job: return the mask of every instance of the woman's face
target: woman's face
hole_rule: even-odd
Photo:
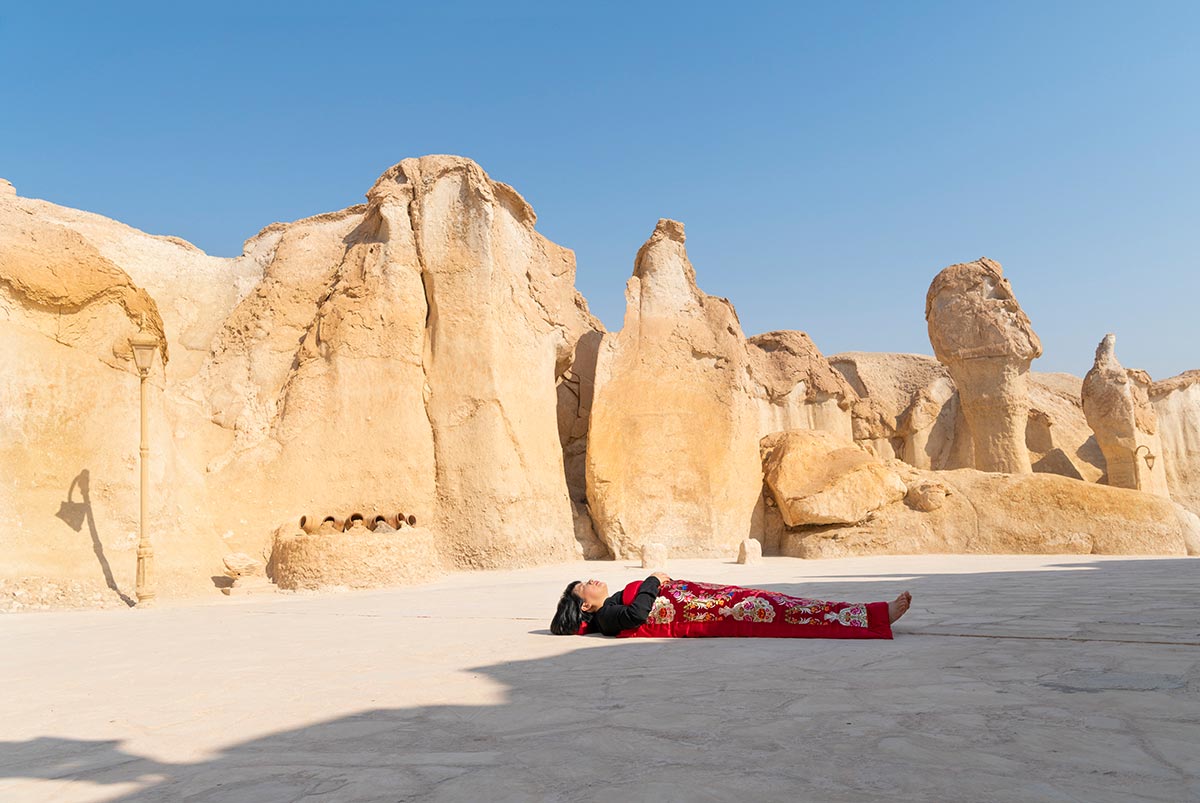
[[[589,612],[598,610],[603,604],[608,595],[608,587],[604,582],[590,579],[575,586],[573,593],[582,600],[582,611]]]

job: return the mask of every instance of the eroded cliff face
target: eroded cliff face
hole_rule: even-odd
[[[297,584],[367,585],[421,580],[449,568],[513,567],[585,557],[634,557],[646,542],[666,543],[671,555],[733,558],[745,537],[762,539],[765,551],[810,556],[908,551],[1196,552],[1200,521],[1168,500],[1133,491],[1091,487],[1105,472],[1105,459],[1084,415],[1080,378],[1027,371],[1041,347],[995,262],[954,265],[936,278],[926,299],[931,339],[939,356],[851,353],[826,359],[803,331],[779,331],[745,338],[731,302],[699,291],[680,223],[662,219],[636,256],[623,329],[606,334],[574,287],[574,256],[535,231],[535,214],[517,192],[461,157],[407,159],[384,172],[360,205],[262,229],[235,259],[213,258],[177,238],[153,236],[96,215],[21,197],[0,181],[0,463],[1,578],[56,578],[132,595],[138,522],[138,379],[130,361],[129,338],[141,325],[162,338],[161,357],[150,377],[150,520],[162,596],[211,591],[224,554],[237,551],[268,562],[273,542],[289,545],[277,562]],[[1191,373],[1139,389],[1133,427],[1156,419],[1156,470],[1183,507],[1200,513],[1200,381]],[[398,531],[297,534],[299,519],[402,514],[407,524]],[[1018,477],[1027,467],[1066,478]],[[1006,474],[951,470],[985,464]],[[1098,505],[1110,512],[1100,524],[1087,518]]]
[[[777,331],[745,339],[733,305],[726,299],[709,296],[697,288],[694,268],[687,257],[683,224],[663,219],[639,251],[626,291],[627,308],[622,330],[605,336],[599,349],[587,455],[587,491],[596,532],[616,557],[635,557],[644,543],[661,543],[675,556],[723,556],[735,553],[746,537],[764,538],[763,474],[758,442],[767,434],[787,430],[825,430],[850,440],[855,392],[802,331]]]
[[[526,565],[606,552],[589,527],[579,457],[586,445],[588,406],[561,388],[590,386],[600,326],[574,288],[574,255],[536,233],[534,212],[512,188],[493,181],[469,159],[437,156],[406,160],[385,172],[368,193],[366,204],[262,230],[236,259],[211,258],[181,240],[149,236],[121,224],[8,193],[0,197],[0,322],[11,345],[4,353],[7,465],[19,479],[0,489],[0,510],[12,524],[2,546],[22,574],[92,577],[102,552],[117,585],[130,590],[137,505],[137,381],[129,362],[128,338],[145,312],[148,329],[164,337],[163,356],[151,381],[152,531],[159,542],[165,595],[210,586],[222,551],[237,549],[267,558],[273,530],[302,516],[403,511],[434,534],[438,557],[428,569]],[[84,476],[100,522],[93,537],[54,515],[81,469],[91,467]],[[564,450],[573,451],[574,467],[564,464]],[[76,481],[71,504],[82,503]]]
[[[758,414],[751,401],[746,344],[732,304],[699,291],[685,247],[683,224],[662,219],[635,259],[634,273],[626,285],[626,314],[622,330],[605,336],[599,348],[587,454],[587,491],[596,531],[617,558],[636,556],[645,542],[663,543],[675,554],[714,556],[729,554],[752,532],[754,513],[763,483],[758,449]]]
[[[402,510],[436,531],[440,553],[450,567],[502,567],[568,559],[595,545],[577,542],[558,423],[559,381],[574,368],[579,339],[602,329],[574,287],[574,255],[535,232],[533,211],[511,187],[493,181],[469,159],[436,156],[405,160],[384,173],[370,190],[367,205],[286,226],[273,246],[264,281],[232,318],[208,372],[231,378],[206,385],[224,397],[211,405],[229,419],[243,442],[217,464],[218,484],[232,489],[266,480],[277,501],[264,522],[332,510]]]
[[[1200,515],[1200,370],[1191,370],[1177,376],[1156,382],[1150,386],[1149,395],[1157,420],[1157,429],[1162,449],[1163,472],[1171,497],[1194,514]]]

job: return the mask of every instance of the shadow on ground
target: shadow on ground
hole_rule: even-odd
[[[97,794],[120,801],[351,801],[810,800],[831,801],[938,800],[1183,800],[1200,798],[1200,630],[1193,601],[1199,560],[1062,562],[1051,571],[857,577],[767,587],[795,595],[856,601],[888,598],[906,587],[916,595],[914,612],[897,626],[896,641],[747,639],[639,640],[572,638],[562,655],[472,668],[507,690],[502,705],[447,705],[374,709],[231,745],[211,758],[190,763],[164,763],[125,752],[117,741],[44,738],[0,743],[0,778],[71,779],[98,785]],[[103,786],[141,783],[135,792],[104,792]],[[547,619],[557,589],[547,588]]]

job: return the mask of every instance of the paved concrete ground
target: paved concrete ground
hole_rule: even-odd
[[[762,586],[809,596],[870,602],[910,588],[916,598],[894,641],[752,640],[630,640],[550,636],[546,628],[557,594],[572,577],[597,576],[615,588],[644,573],[623,561],[460,575],[426,586],[372,592],[234,598],[145,610],[19,614],[0,619],[0,801],[343,801],[706,800],[897,801],[1179,801],[1200,799],[1200,630],[1196,592],[1200,560],[1105,558],[1071,556],[916,556],[822,561],[775,558],[753,567],[710,561],[673,561],[672,576]]]

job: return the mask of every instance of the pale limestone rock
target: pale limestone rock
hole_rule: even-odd
[[[16,192],[15,188],[10,181],[0,178],[0,197],[7,196],[11,197],[16,196]]]
[[[1157,419],[1157,428],[1162,450],[1160,459],[1171,497],[1193,513],[1200,514],[1200,370],[1192,370],[1171,378],[1154,383],[1150,389],[1150,397]],[[1160,468],[1156,462],[1155,473]]]
[[[235,578],[259,574],[263,568],[263,564],[259,561],[244,553],[239,552],[225,555],[223,561],[226,575]]]
[[[660,570],[665,568],[668,556],[668,548],[665,544],[654,542],[643,544],[640,551],[642,564],[643,569]]]
[[[598,354],[587,451],[587,489],[590,511],[599,536],[617,558],[630,557],[646,539],[660,540],[679,556],[727,556],[752,530],[762,484],[758,451],[758,411],[751,397],[747,351],[736,315],[728,300],[707,296],[696,287],[694,271],[686,256],[683,224],[662,219],[636,257],[634,273],[626,287],[627,308],[623,329],[604,336]]]
[[[743,541],[739,547],[739,552],[737,562],[740,564],[757,564],[762,562],[762,546],[761,542],[752,538]]]
[[[774,432],[796,429],[813,429],[831,432],[847,440],[853,436],[852,408],[859,398],[845,378],[832,367],[806,333],[797,331],[775,331],[751,337],[746,342],[750,379],[749,391],[758,411],[758,432],[761,437]]]
[[[193,245],[177,237],[151,235],[105,217],[36,199],[0,194],[0,232],[14,232],[26,227],[39,234],[35,252],[74,262],[81,262],[82,249],[98,255],[124,273],[153,299],[157,312],[151,317],[159,320],[168,340],[164,351],[170,358],[169,369],[174,380],[183,380],[195,373],[207,357],[211,340],[235,305],[250,290],[262,275],[262,266],[247,254],[233,259],[209,256]],[[55,269],[64,278],[70,275]]]
[[[367,206],[315,218],[258,237],[275,242],[264,285],[245,302],[244,321],[227,327],[232,348],[217,352],[222,376],[233,378],[265,355],[251,381],[209,382],[218,393],[237,387],[235,430],[251,434],[212,467],[224,487],[242,487],[261,474],[288,491],[259,520],[314,506],[402,507],[445,534],[437,543],[443,557],[456,567],[509,566],[595,554],[597,542],[571,505],[563,452],[576,442],[560,432],[561,385],[567,372],[583,373],[580,340],[597,338],[599,326],[574,288],[574,257],[533,230],[534,213],[513,189],[493,181],[470,160],[441,156],[406,160],[386,172],[369,191]],[[581,410],[567,435],[586,430],[586,409]],[[369,452],[371,471],[346,472],[344,466],[361,463]],[[281,325],[252,327],[274,317]]]
[[[151,381],[151,530],[155,532],[160,595],[212,586],[204,568],[233,548],[253,555],[269,549],[272,525],[303,510],[408,509],[436,534],[434,559],[459,566],[512,565],[607,554],[591,529],[585,504],[571,500],[564,451],[573,454],[577,479],[589,412],[582,402],[561,417],[558,389],[587,375],[586,339],[597,340],[600,327],[573,286],[573,255],[535,233],[533,212],[510,187],[490,181],[474,163],[450,156],[407,161],[384,174],[364,205],[262,230],[236,259],[212,258],[176,238],[153,237],[100,217],[0,192],[0,334],[5,340],[0,366],[4,458],[26,481],[0,488],[0,517],[13,525],[0,538],[6,557],[4,572],[93,575],[102,549],[121,588],[131,587],[137,508],[137,380],[128,361],[128,335],[144,310],[151,328],[165,335],[163,354]],[[67,501],[61,521],[53,516],[82,465],[91,469],[98,533],[81,541],[74,526],[80,494]]]
[[[1114,487],[1131,488],[1166,496],[1170,495],[1161,458],[1163,451],[1157,431],[1157,418],[1149,398],[1150,378],[1144,371],[1124,369],[1115,355],[1115,335],[1110,333],[1105,336],[1097,348],[1093,367],[1084,378],[1081,391],[1083,410],[1104,455],[1107,469],[1106,483]]]
[[[11,196],[0,198],[0,374],[0,462],[9,481],[0,484],[0,549],[5,557],[0,571],[11,577],[43,575],[70,581],[100,579],[127,594],[132,594],[139,505],[139,382],[128,341],[145,319],[146,330],[160,339],[161,346],[146,386],[151,488],[147,526],[161,552],[155,569],[164,589],[186,580],[194,590],[211,589],[211,580],[202,574],[226,550],[204,519],[184,515],[198,506],[188,486],[187,443],[178,438],[171,425],[178,402],[163,391],[176,357],[155,298],[78,232],[38,213],[51,205]]]
[[[913,469],[897,462],[891,465],[911,485],[924,480],[943,484],[950,491],[939,508],[926,512],[902,503],[888,505],[858,525],[817,527],[788,531],[781,539],[781,554],[809,558],[881,554],[975,553],[1185,555],[1195,551],[1195,528],[1172,501],[1159,496],[1046,474],[1019,475],[981,472],[972,469],[932,472]]]
[[[1191,556],[1200,556],[1200,517],[1180,504],[1175,503],[1177,513],[1180,519],[1187,554]]]
[[[909,506],[919,511],[928,512],[941,508],[944,504],[949,491],[944,484],[927,480],[922,480],[908,486],[905,499]]]
[[[1026,429],[1026,445],[1029,452],[1034,472],[1052,473],[1096,483],[1105,472],[1105,459],[1084,414],[1081,399],[1082,379],[1066,373],[1043,373],[1030,371],[1028,381],[1030,408]]]
[[[957,386],[964,422],[970,434],[975,468],[986,471],[1029,474],[1032,469],[1025,438],[1029,407],[1027,378],[1030,362],[1042,353],[1040,341],[1014,296],[998,262],[984,258],[975,262],[953,265],[938,273],[927,292],[926,315],[930,339],[937,359],[946,365]]]
[[[903,498],[908,490],[901,478],[863,449],[828,432],[793,430],[765,437],[761,445],[766,484],[771,490],[787,525],[793,527],[806,525],[859,522],[880,507]]]
[[[849,352],[831,357],[829,363],[846,377],[861,398],[854,411],[855,441],[883,459],[896,457],[918,468],[947,469],[972,467],[973,453],[969,432],[962,418],[956,387],[945,367],[930,356],[911,354]],[[1034,472],[1056,473],[1093,482],[1104,474],[1104,459],[1083,414],[1080,399],[1081,379],[1068,374],[1028,372],[1029,404],[1025,440]]]
[[[883,353],[848,352],[829,357],[830,365],[844,376],[861,400],[854,408],[854,440],[882,459],[900,458],[917,467],[938,469],[952,467],[958,410],[958,402],[955,387],[944,366],[927,355]]]

